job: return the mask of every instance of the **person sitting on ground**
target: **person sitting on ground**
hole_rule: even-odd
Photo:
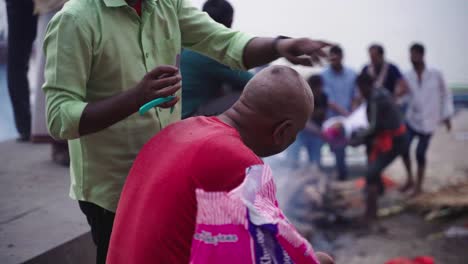
[[[189,118],[172,124],[153,137],[142,149],[135,161],[125,184],[117,210],[107,261],[108,264],[129,263],[188,263],[191,259],[191,247],[197,238],[194,232],[198,223],[197,212],[201,207],[197,204],[199,192],[230,192],[244,185],[250,170],[257,165],[264,166],[260,157],[265,157],[281,152],[293,142],[298,132],[303,129],[313,110],[313,96],[309,86],[295,70],[285,66],[272,66],[257,74],[246,86],[239,100],[229,109],[219,116],[208,117],[202,116]],[[237,260],[243,253],[251,254],[240,250],[236,245],[234,250],[223,252],[223,256],[230,256]],[[334,263],[327,254],[316,253],[320,263]],[[217,216],[213,221],[228,218],[236,214],[228,212],[228,216]],[[212,245],[215,252],[222,242]],[[227,258],[228,263],[236,263],[234,259]],[[276,197],[273,202],[277,206]]]
[[[405,153],[407,143],[406,136],[406,128],[402,117],[398,107],[394,101],[392,96],[386,89],[375,87],[372,77],[365,72],[358,76],[356,81],[362,96],[367,103],[367,114],[369,122],[369,127],[359,132],[354,136],[354,140],[360,138],[367,144],[368,166],[366,176],[367,184],[366,221],[374,221],[377,217],[377,201],[378,195],[383,193],[383,185],[381,177],[382,172],[396,157],[401,156]]]

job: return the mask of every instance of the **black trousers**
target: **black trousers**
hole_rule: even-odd
[[[8,46],[7,69],[7,80],[8,88],[13,108],[15,122],[19,135],[24,138],[29,138],[31,133],[31,113],[29,97],[30,93],[27,75],[29,64],[29,60],[31,53],[33,44],[37,31],[37,16],[33,15],[34,4],[32,0],[6,0],[8,23]]]
[[[95,204],[89,202],[79,201],[79,205],[81,210],[86,216],[88,222],[91,228],[91,232],[93,240],[97,248],[96,260],[96,264],[105,264],[108,249],[114,220],[116,214],[107,210]]]

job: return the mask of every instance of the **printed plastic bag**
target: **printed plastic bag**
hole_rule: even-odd
[[[279,208],[276,198],[276,190],[270,168],[266,165],[257,165],[247,169],[245,181],[238,187],[230,192],[206,192],[202,190],[197,190],[197,217],[196,228],[192,244],[190,263],[196,264],[217,263],[244,263],[248,264],[267,263],[306,263],[319,264],[312,247],[296,230],[285,217]]]

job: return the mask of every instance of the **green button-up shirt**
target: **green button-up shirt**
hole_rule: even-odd
[[[160,65],[167,64],[174,64],[176,56],[183,46],[207,55],[234,68],[243,68],[242,56],[244,48],[251,37],[243,33],[231,30],[214,22],[204,13],[191,6],[187,0],[144,0],[141,17],[123,0],[70,0],[50,22],[44,43],[44,49],[46,56],[45,83],[43,88],[45,92],[48,127],[52,137],[69,140],[71,163],[71,198],[91,202],[111,211],[115,211],[124,182],[133,162],[141,147],[153,136],[170,123],[179,120],[181,116],[181,103],[177,104],[173,113],[168,109],[155,109],[142,116],[135,114],[116,124],[99,132],[81,137],[78,131],[80,118],[87,103],[110,97],[135,86],[147,72]],[[158,157],[154,156],[154,162],[158,162]]]

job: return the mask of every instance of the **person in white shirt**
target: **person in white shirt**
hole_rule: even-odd
[[[440,72],[435,69],[427,67],[424,61],[424,56],[425,50],[423,45],[417,43],[410,46],[410,57],[413,68],[404,75],[409,87],[409,99],[406,117],[409,139],[409,145],[403,159],[410,165],[410,146],[413,139],[418,137],[418,144],[416,149],[417,171],[417,178],[415,186],[412,176],[409,175],[406,183],[401,190],[408,191],[414,187],[414,195],[421,194],[426,165],[426,154],[430,141],[432,135],[441,122],[446,125],[448,132],[451,128],[450,119],[454,112],[453,102],[450,90],[447,87]]]

